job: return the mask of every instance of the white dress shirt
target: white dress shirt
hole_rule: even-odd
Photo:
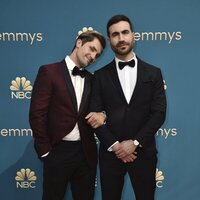
[[[68,68],[69,72],[75,92],[76,96],[78,111],[79,109],[82,97],[84,86],[85,78],[81,78],[80,76],[73,76],[72,73],[73,68],[76,66],[74,62],[71,60],[69,56],[66,56],[65,61]],[[63,138],[63,140],[72,141],[76,141],[80,140],[80,134],[77,122],[76,124],[72,131]]]
[[[127,61],[127,62],[133,59],[135,60],[135,67],[129,67],[128,65],[123,68],[124,69],[119,69],[118,63],[121,62],[125,62],[117,58],[115,58],[117,71],[121,86],[125,97],[128,104],[129,104],[134,90],[135,88],[137,76],[137,68],[138,62],[136,57],[134,53],[134,57],[131,59]]]

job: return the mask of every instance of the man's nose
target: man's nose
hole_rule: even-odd
[[[123,41],[124,39],[124,38],[123,34],[119,34],[118,39],[120,40],[118,41]]]
[[[96,52],[92,52],[91,54],[91,58],[92,58],[91,62],[94,62],[96,59],[97,53]]]

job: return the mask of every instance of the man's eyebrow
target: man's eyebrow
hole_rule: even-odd
[[[122,33],[129,32],[131,31],[127,29],[123,29],[125,30],[121,31]]]
[[[116,35],[120,33],[126,33],[131,31],[127,29],[125,29],[121,31],[116,31],[111,33],[111,35]]]
[[[97,51],[96,47],[94,46],[89,47],[94,51]]]
[[[116,31],[114,32],[112,32],[111,35],[115,35],[120,33]]]

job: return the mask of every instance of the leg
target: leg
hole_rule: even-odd
[[[82,159],[83,159],[82,147],[80,142],[61,142],[55,146],[48,156],[44,160],[44,176],[43,185],[43,200],[63,200],[65,194],[68,181],[70,181],[71,177]]]
[[[100,158],[100,175],[101,181],[102,199],[105,200],[119,200],[121,199],[121,195],[124,183],[124,176],[126,172],[126,167],[125,169],[124,163],[116,158],[112,156],[110,159]]]
[[[128,164],[128,172],[131,180],[132,186],[134,190],[136,198],[136,200],[154,200],[154,196],[156,187],[156,182],[155,177],[157,160],[156,156],[154,156],[150,158],[137,158],[132,164]]]
[[[74,172],[72,177],[71,178],[71,187],[73,198],[75,200],[82,200],[84,199],[89,200],[93,200],[94,196],[95,187],[96,169],[96,168],[89,168],[85,160],[83,160]]]
[[[63,168],[64,166],[62,162],[62,160],[59,154],[57,154],[55,150],[52,150],[52,151],[48,157],[44,159],[43,176],[43,200],[61,200],[64,198],[65,192],[67,185],[68,181],[68,177],[66,175],[65,169]]]

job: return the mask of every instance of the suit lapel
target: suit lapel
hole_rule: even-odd
[[[131,97],[130,104],[129,102],[130,106],[134,101],[135,96],[136,97],[138,93],[142,88],[141,89],[143,81],[145,77],[145,68],[142,62],[139,58],[137,58],[138,60],[138,65],[137,74],[137,78],[135,88]]]
[[[84,108],[86,103],[88,99],[88,97],[90,93],[91,89],[90,78],[88,74],[85,76],[85,80],[84,87],[82,97],[79,109],[79,113],[81,113],[83,109]]]
[[[115,60],[114,60],[110,63],[109,74],[110,78],[111,76],[113,86],[118,92],[120,96],[126,104],[128,104],[127,102],[124,94],[123,91],[118,75],[117,71],[116,66]]]
[[[65,60],[64,60],[60,63],[62,64],[62,68],[64,76],[68,90],[70,94],[70,98],[71,98],[73,106],[75,111],[77,112],[77,103],[75,91],[73,86],[72,81],[70,76],[69,71],[66,64]]]

